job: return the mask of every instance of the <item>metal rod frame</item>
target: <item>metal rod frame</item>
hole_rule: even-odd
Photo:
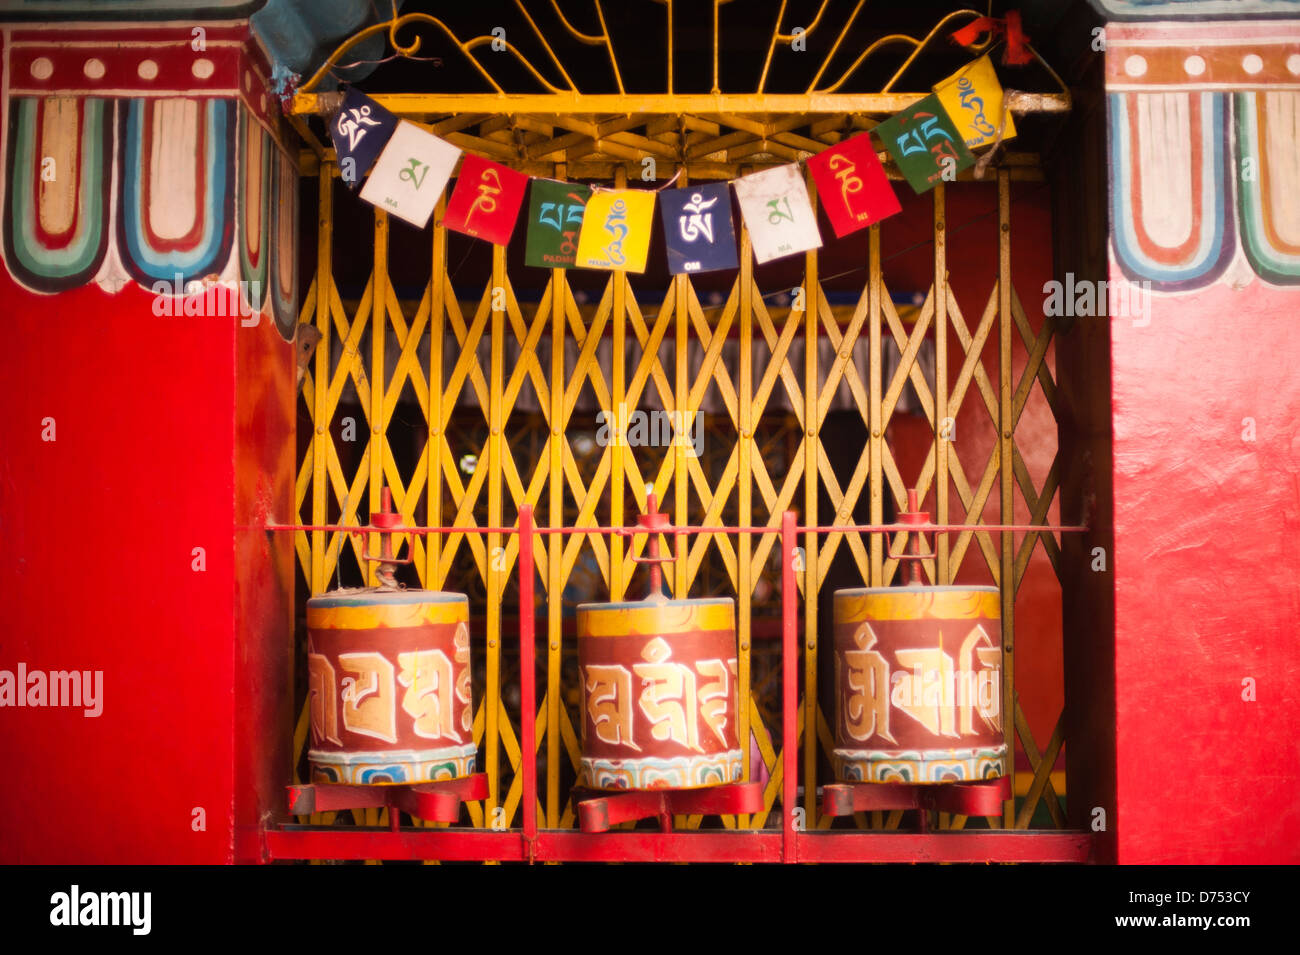
[[[782,782],[782,827],[779,833],[769,830],[584,833],[567,830],[539,830],[536,728],[535,617],[532,611],[535,537],[576,532],[575,528],[535,527],[532,504],[523,503],[516,527],[474,528],[475,532],[518,537],[520,602],[519,631],[521,717],[521,749],[532,758],[522,758],[522,827],[508,830],[398,828],[344,828],[289,825],[269,828],[263,833],[265,860],[340,859],[523,861],[874,862],[1088,862],[1093,856],[1094,837],[1084,832],[973,831],[900,833],[892,832],[804,831],[798,804],[797,738],[799,646],[797,575],[805,570],[798,535],[854,530],[871,533],[959,530],[959,526],[891,525],[840,527],[799,526],[794,511],[783,512],[780,534],[781,568],[784,775]],[[467,531],[463,527],[405,529],[410,532],[439,536]],[[579,531],[619,537],[635,533],[632,528],[589,528]],[[740,535],[771,533],[771,528],[735,527],[722,529]],[[701,527],[671,527],[661,533],[692,534],[706,531]],[[317,530],[308,526],[266,525],[268,531]],[[805,777],[805,791],[815,799],[818,787]],[[1062,530],[1081,532],[1087,528],[1074,526]]]

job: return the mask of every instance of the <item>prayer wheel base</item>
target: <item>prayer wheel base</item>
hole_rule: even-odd
[[[834,749],[832,759],[836,779],[845,782],[932,784],[975,781],[996,778],[1006,775],[1007,746],[941,750],[864,750]]]
[[[312,783],[375,785],[408,784],[454,780],[474,774],[476,750],[474,743],[461,747],[418,751],[332,752],[311,750],[309,756]]]
[[[490,794],[486,774],[476,773],[455,780],[413,784],[363,785],[331,784],[297,784],[287,787],[290,814],[295,815],[362,809],[388,808],[395,811],[389,817],[389,828],[395,831],[400,827],[400,813],[404,812],[417,819],[455,824],[460,818],[462,803],[472,801],[481,801]]]
[[[739,748],[719,753],[693,757],[652,758],[615,760],[583,757],[580,762],[578,785],[583,788],[598,790],[611,790],[698,789],[741,781],[743,771],[742,755]]]

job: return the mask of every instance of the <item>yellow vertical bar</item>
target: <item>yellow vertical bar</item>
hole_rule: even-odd
[[[504,562],[501,533],[493,531],[488,534],[487,662],[484,737],[490,794],[485,804],[485,813],[490,826],[495,809],[499,804],[499,738],[501,627],[501,600],[504,582]],[[503,483],[501,446],[503,422],[503,379],[505,247],[493,244],[492,252],[491,322],[489,404],[488,475],[488,525],[494,528],[502,527],[503,516]]]
[[[331,328],[330,305],[333,294],[332,255],[332,229],[333,211],[332,194],[334,164],[322,161],[319,172],[316,326],[321,336],[315,350],[313,383],[314,387],[313,403],[315,430],[313,441],[312,523],[323,526],[327,519],[327,469],[330,411],[327,403],[331,373]],[[311,570],[310,591],[313,596],[325,590],[324,561],[326,546],[326,531],[312,531],[311,536]]]
[[[611,403],[617,425],[614,443],[611,448],[610,494],[611,508],[611,526],[620,527],[624,525],[625,453],[627,418],[625,387],[625,319],[627,284],[626,273],[620,269],[612,273],[613,286]],[[611,600],[618,601],[624,598],[626,584],[623,563],[623,539],[613,534],[610,538],[610,588]],[[621,165],[616,169],[615,188],[624,188],[627,182],[626,169]]]
[[[1014,422],[1012,416],[1012,331],[1010,253],[1010,196],[1009,171],[1004,168],[998,171],[999,259],[999,345],[1000,521],[1014,524]],[[1015,548],[1014,533],[1002,532],[1000,562],[1001,612],[1004,654],[1003,667],[1003,723],[1007,746],[1008,771],[1013,781],[1013,797],[1004,804],[1004,826],[1013,827],[1015,816],[1014,787],[1015,737],[1014,637],[1016,581],[1014,568]]]
[[[716,94],[720,93],[719,76],[719,49],[720,45],[719,28],[719,7],[722,2],[727,2],[727,0],[713,0],[713,23],[712,46],[713,72],[713,83],[711,91]]]
[[[948,399],[949,390],[947,360],[947,282],[945,228],[945,187],[942,182],[933,189],[935,341],[935,425],[936,459],[935,483],[936,497],[936,522],[943,525],[949,521],[949,451],[952,439],[955,435],[955,421],[949,422]],[[949,557],[949,542],[947,533],[937,533],[936,538],[936,585],[950,584]]]
[[[886,424],[883,420],[882,395],[883,364],[881,330],[882,319],[882,283],[880,267],[880,242],[879,225],[872,225],[869,232],[869,281],[868,294],[869,316],[869,417],[870,523],[878,525],[884,521],[883,447]],[[883,587],[883,561],[884,537],[880,534],[870,534],[870,587]]]
[[[370,513],[375,514],[380,510],[382,489],[384,482],[383,468],[386,449],[386,423],[384,419],[384,400],[386,388],[385,357],[385,345],[388,316],[386,307],[388,284],[387,270],[389,222],[387,212],[376,210],[374,216],[374,258],[371,336],[372,362],[370,377],[370,425],[371,429],[368,490]],[[374,586],[377,582],[375,565],[367,561],[363,571],[369,585]],[[378,534],[370,534],[369,553],[379,554]]]
[[[752,525],[752,456],[754,446],[752,340],[752,259],[748,231],[742,225],[740,238],[739,305],[739,446],[738,521],[743,526]],[[750,658],[753,584],[751,567],[753,539],[749,534],[741,533],[738,537],[739,629],[737,698],[739,702],[738,733],[742,756],[743,779],[751,779],[750,710]],[[749,825],[749,816],[742,816],[739,822],[742,827]]]
[[[689,400],[689,321],[688,294],[690,290],[689,278],[684,274],[674,277],[675,289],[675,389],[674,404],[684,428],[693,435],[698,426],[695,421],[696,410],[687,407]],[[673,447],[674,461],[673,473],[674,507],[674,523],[684,525],[689,523],[688,503],[689,481],[686,448],[683,443]],[[673,597],[681,599],[687,596],[688,582],[687,535],[675,535],[673,539],[674,555],[671,578]],[[683,166],[683,187],[686,174]]]
[[[694,410],[684,407],[689,395],[689,388],[685,386],[689,365],[686,355],[689,325],[689,300],[693,290],[688,276],[683,274],[674,277],[674,304],[679,347],[678,360],[677,409],[686,433],[695,434]],[[677,442],[672,449],[674,457],[675,524],[689,524],[689,516],[687,512],[689,456],[683,442]],[[672,539],[676,557],[672,585],[674,598],[686,598],[688,589],[688,538],[684,535],[675,535]],[[688,816],[674,816],[674,825],[680,827],[688,825]],[[685,187],[688,183],[688,173],[683,165],[678,186]]]
[[[674,26],[673,5],[673,0],[665,0],[667,17],[667,38],[666,42],[667,66],[667,93],[672,96],[674,90],[674,41],[673,30]]]
[[[428,374],[429,392],[429,430],[427,466],[427,526],[442,526],[443,473],[442,466],[445,437],[443,431],[443,353],[446,283],[446,229],[443,223],[446,199],[443,195],[435,208],[431,268],[430,319],[430,353]],[[438,575],[442,541],[441,535],[426,536],[426,562],[425,587],[437,590],[441,585]]]
[[[559,828],[562,809],[559,797],[560,764],[563,757],[560,723],[560,683],[562,663],[562,580],[563,538],[559,535],[549,535],[547,560],[548,642],[546,744],[547,748],[546,815],[548,828]],[[567,289],[565,269],[553,269],[552,274],[552,334],[551,338],[549,474],[548,483],[550,525],[558,528],[564,524],[563,429],[561,425],[565,390],[565,361]],[[565,175],[564,165],[556,164],[556,177],[562,180]]]
[[[813,828],[817,822],[816,775],[818,756],[817,715],[817,644],[819,575],[817,558],[818,535],[810,530],[805,536],[805,674],[804,725],[804,788],[807,827]],[[804,399],[805,439],[804,451],[805,519],[807,526],[816,526],[818,518],[818,455],[819,441],[818,396],[820,391],[817,366],[818,336],[818,254],[816,249],[806,252],[804,289],[805,321],[805,368]],[[817,208],[816,186],[808,174],[808,188],[813,210]]]

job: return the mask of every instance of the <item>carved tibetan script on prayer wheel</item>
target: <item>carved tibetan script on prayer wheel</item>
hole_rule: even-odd
[[[581,605],[578,612],[579,660],[582,689],[582,752],[579,785],[596,789],[698,788],[738,781],[741,773],[741,755],[736,734],[736,682],[738,667],[734,624],[734,603],[730,600],[650,600],[634,603]]]
[[[837,778],[844,781],[929,783],[998,777],[1005,773],[1006,748],[1002,712],[1002,656],[999,597],[996,588],[910,587],[837,591],[834,606],[836,718],[833,760]]]

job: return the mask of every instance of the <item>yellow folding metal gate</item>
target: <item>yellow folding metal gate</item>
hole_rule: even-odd
[[[1013,156],[996,168],[997,216],[987,229],[999,255],[981,300],[958,302],[947,282],[946,202],[948,190],[988,186],[940,185],[932,193],[933,276],[922,307],[905,322],[889,295],[878,226],[871,226],[857,304],[833,308],[824,292],[817,250],[803,255],[803,281],[787,305],[756,281],[748,234],[740,228],[740,268],[722,305],[702,304],[691,276],[671,277],[659,300],[623,273],[609,273],[597,302],[579,303],[566,270],[552,270],[537,302],[520,301],[504,248],[492,246],[490,276],[480,287],[454,282],[441,204],[433,219],[431,253],[419,301],[400,301],[389,265],[389,219],[373,212],[373,267],[360,300],[345,302],[335,285],[334,262],[357,256],[355,238],[335,231],[336,164],[320,145],[303,167],[319,176],[317,268],[300,313],[322,336],[301,385],[311,429],[295,487],[300,522],[363,524],[387,484],[406,524],[508,527],[527,501],[542,525],[621,526],[634,522],[650,485],[676,523],[769,525],[773,534],[679,537],[669,584],[676,595],[698,590],[703,573],[716,571],[739,604],[739,728],[747,778],[767,777],[763,813],[722,821],[729,827],[774,827],[782,780],[780,735],[754,688],[752,629],[756,587],[779,576],[772,553],[783,510],[797,510],[804,525],[851,523],[855,505],[866,499],[872,524],[884,522],[887,500],[902,506],[909,484],[934,494],[937,523],[969,521],[1014,522],[1018,505],[1034,524],[1046,524],[1059,487],[1056,463],[1037,487],[1017,447],[1016,426],[1030,398],[1057,407],[1048,353],[1054,322],[1025,310],[1011,282],[1011,181],[1040,175]],[[453,143],[531,174],[624,184],[646,155],[658,159],[661,179],[680,171],[682,182],[735,177],[748,169],[798,159],[874,122],[868,116],[917,98],[886,92],[843,102],[824,92],[738,101],[726,112],[720,98],[675,96],[661,96],[584,97],[564,90],[512,100],[509,113],[492,109],[492,96],[389,98],[386,102]],[[485,596],[484,677],[473,730],[491,796],[468,809],[474,826],[514,826],[521,806],[520,743],[504,671],[502,608],[517,556],[517,538],[485,533],[415,538],[415,567],[422,585],[435,590],[469,574]],[[593,561],[611,600],[627,592],[635,555],[619,536],[551,535],[536,556],[547,617],[542,698],[536,715],[539,755],[546,768],[537,811],[544,827],[572,827],[576,815],[561,781],[580,755],[563,669],[574,648],[564,635],[562,595],[580,561]],[[1051,772],[1063,744],[1061,719],[1044,747],[1035,739],[1016,697],[1015,593],[1039,546],[1059,572],[1059,544],[1051,533],[964,532],[940,536],[925,574],[935,584],[957,581],[968,562],[984,561],[1001,590],[1005,656],[1003,713],[1033,775],[1000,824],[1025,828],[1042,803],[1056,828],[1066,824]],[[819,755],[831,749],[831,734],[817,690],[819,635],[829,632],[815,598],[837,551],[847,548],[864,584],[881,587],[896,579],[899,567],[882,535],[807,534],[801,584],[805,633],[799,733],[807,827],[830,827],[815,802]],[[711,459],[695,458],[683,444],[650,450],[613,440],[584,471],[566,434],[583,393],[616,421],[620,409],[696,410],[708,391],[726,411],[710,418]],[[825,425],[834,394],[846,384],[869,437],[851,479],[841,485],[829,463]],[[934,436],[920,476],[901,475],[885,433],[909,384]],[[311,595],[331,588],[347,547],[362,567],[360,540],[324,531],[300,531],[294,544]],[[947,425],[968,404],[985,411],[999,436],[987,460],[965,460]],[[403,392],[414,395],[428,440],[413,461],[395,457],[389,435]],[[332,427],[345,391],[360,404],[359,457],[342,455]],[[465,405],[481,414],[473,468],[463,466]],[[861,826],[894,828],[901,812],[860,816]],[[304,750],[309,719],[305,706],[296,726],[295,754]],[[934,376],[917,360],[927,337],[933,341]],[[791,423],[780,442],[762,432],[774,418]],[[851,356],[865,342],[868,358],[865,378]],[[298,113],[320,108],[313,94],[299,94]],[[980,357],[995,340],[998,360],[990,369]],[[515,413],[524,389],[534,398],[527,414]],[[723,360],[724,345],[734,337],[736,359]],[[966,825],[958,816],[939,820],[944,828]],[[889,343],[900,355],[887,375]],[[822,493],[833,513],[818,512]],[[687,360],[693,342],[703,358]]]

